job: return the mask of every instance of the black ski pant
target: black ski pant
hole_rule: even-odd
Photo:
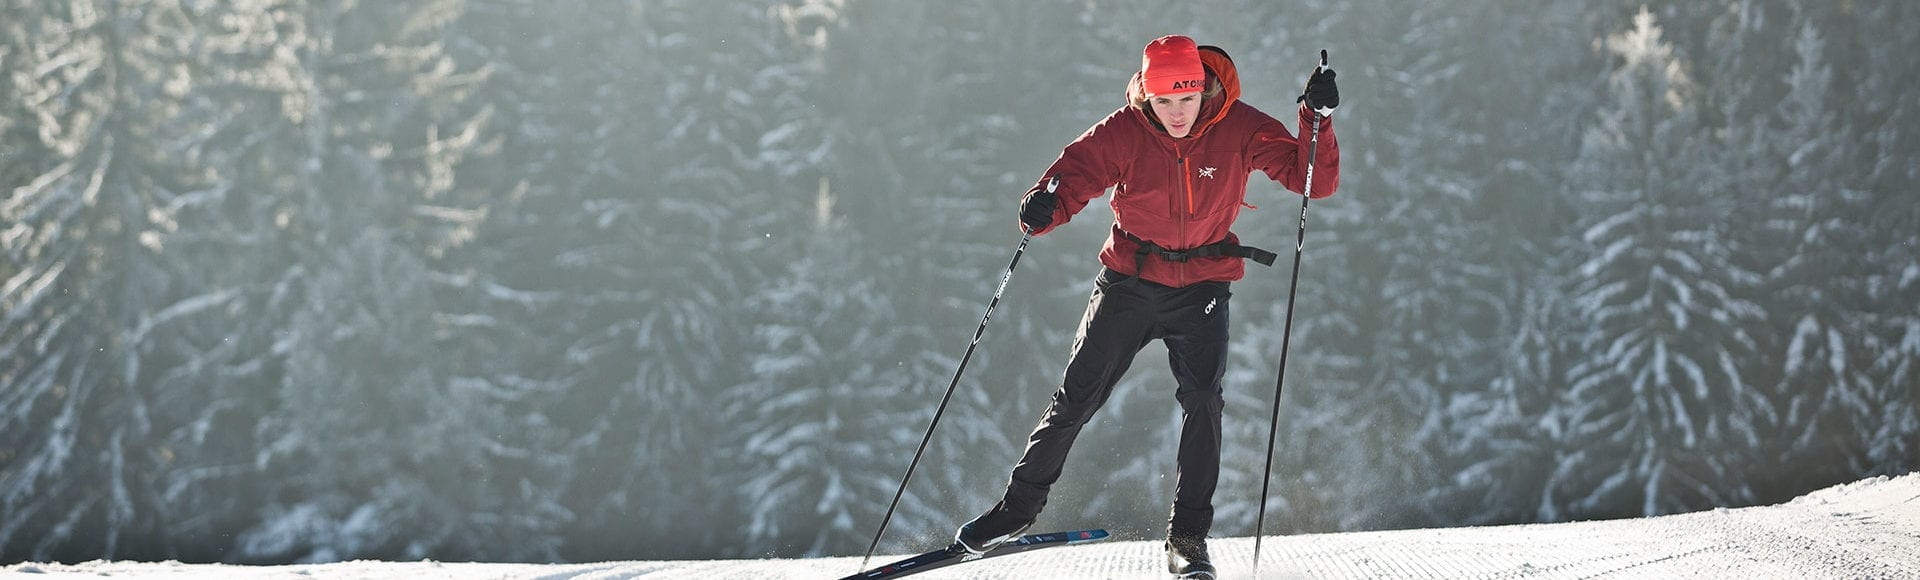
[[[1105,402],[1140,350],[1157,338],[1165,343],[1176,385],[1175,397],[1183,411],[1177,458],[1178,476],[1169,527],[1170,536],[1205,537],[1213,520],[1212,498],[1217,484],[1221,452],[1222,380],[1227,357],[1229,284],[1225,282],[1203,282],[1177,289],[1102,269],[1077,332],[1062,383],[1030,437],[1023,456],[1013,469],[1003,502],[1004,508],[1027,518],[1039,515],[1051,486],[1059,479],[1068,451],[1082,428]]]

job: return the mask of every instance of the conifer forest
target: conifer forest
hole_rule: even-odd
[[[1920,468],[1920,28],[1920,2],[1880,0],[1513,1],[778,0],[763,3],[692,0],[0,0],[0,563],[99,559],[252,563],[435,559],[533,562],[859,555],[871,539],[1019,239],[1018,200],[1071,140],[1119,106],[1146,41],[1182,33],[1232,54],[1247,103],[1286,120],[1322,47],[1339,74],[1340,191],[1311,204],[1264,531],[1279,534],[1622,518],[1774,503],[1837,483]],[[896,552],[932,549],[993,502],[1062,372],[1112,214],[1104,198],[1028,247],[879,547]],[[1164,534],[1180,417],[1162,346],[1150,345],[1078,442],[1039,528],[1104,528],[1137,540]],[[1216,537],[1254,534],[1301,198],[1256,175],[1235,232],[1283,258],[1237,282]]]

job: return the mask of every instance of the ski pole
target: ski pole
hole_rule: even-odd
[[[897,491],[860,565],[860,570],[864,571],[902,497],[917,467],[970,359],[982,337],[989,321],[1000,300],[1023,253],[1034,233],[1023,225],[1023,236],[1011,259],[970,343],[965,352],[918,447]],[[1059,179],[1055,176],[1049,180],[1046,191],[1051,194],[1055,192]]]
[[[1260,560],[1261,543],[1264,533],[1264,513],[1269,490],[1281,397],[1288,357],[1291,335],[1291,331],[1306,229],[1308,205],[1311,196],[1317,140],[1322,116],[1316,110],[1313,115],[1306,170],[1302,192],[1302,201],[1296,246],[1283,334],[1283,343],[1270,422],[1270,427],[1256,527],[1255,545],[1253,555],[1253,574],[1257,579]],[[1316,72],[1327,67],[1327,51],[1323,49],[1320,54],[1321,60]]]

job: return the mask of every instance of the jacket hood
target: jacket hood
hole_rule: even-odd
[[[1209,45],[1199,46],[1199,52],[1203,66],[1207,73],[1210,93],[1217,87],[1218,94],[1203,100],[1199,118],[1203,120],[1196,124],[1189,136],[1199,136],[1222,119],[1241,93],[1240,83],[1236,69],[1229,55],[1221,48]],[[1157,128],[1165,130],[1147,103],[1141,73],[1136,71],[1128,85],[1126,96],[1129,106],[1139,111]]]

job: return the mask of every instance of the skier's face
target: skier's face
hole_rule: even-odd
[[[1154,95],[1149,101],[1154,113],[1171,136],[1175,138],[1184,138],[1189,134],[1198,115],[1203,95],[1199,91],[1190,92]]]

